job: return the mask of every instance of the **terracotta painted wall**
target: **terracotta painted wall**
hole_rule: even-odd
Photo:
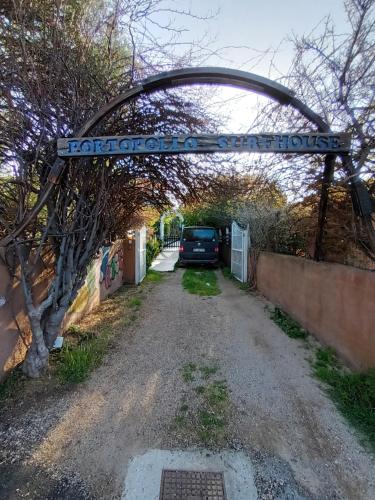
[[[7,267],[0,261],[0,381],[6,372],[21,362],[24,358],[27,347],[31,340],[31,335],[28,320],[25,311],[22,288],[19,279],[11,280]],[[50,270],[40,260],[38,274],[38,279],[33,286],[33,293],[38,301],[42,299],[49,281]]]
[[[375,366],[375,273],[339,264],[319,263],[301,258],[264,252],[260,255],[257,267],[257,286],[260,292],[294,318],[323,343],[332,347],[353,367],[362,370]]]
[[[124,252],[124,242],[120,240],[109,247],[103,247],[98,258],[94,259],[89,266],[85,283],[80,290],[75,300],[68,311],[64,321],[63,328],[67,328],[71,324],[76,322],[98,305],[103,300],[118,289],[123,284]]]
[[[12,285],[7,269],[0,263],[0,380],[4,377],[5,373],[21,363],[26,353],[26,345],[31,339],[30,329],[24,306],[23,294],[18,280]],[[124,242],[120,240],[110,247],[103,248],[98,258],[94,259],[89,267],[86,281],[64,319],[63,328],[67,328],[71,324],[76,322],[122,285],[123,281],[124,255]],[[48,268],[45,274],[36,286],[34,291],[40,299],[43,295],[48,285]]]

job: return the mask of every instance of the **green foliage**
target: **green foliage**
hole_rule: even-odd
[[[101,335],[103,336],[93,338],[90,336],[82,341],[76,346],[72,346],[66,343],[58,357],[57,362],[57,374],[62,383],[79,383],[85,380],[93,369],[100,364],[104,355],[109,339],[109,335]]]
[[[175,423],[180,432],[184,432],[190,434],[200,441],[209,446],[218,446],[224,443],[228,418],[230,401],[228,388],[225,380],[214,380],[209,383],[206,382],[209,377],[213,376],[218,372],[219,368],[214,365],[210,365],[198,366],[194,363],[186,363],[181,370],[181,375],[185,383],[189,384],[189,395],[184,397],[178,414],[175,418]],[[199,386],[194,383],[196,380],[201,383]],[[186,403],[187,396],[189,399],[189,407]]]
[[[208,402],[213,406],[224,402],[229,400],[229,396],[228,389],[225,381],[215,381],[208,385],[205,391]]]
[[[222,418],[217,416],[212,412],[209,412],[204,410],[199,413],[199,421],[202,427],[203,427],[203,431],[205,435],[209,435],[208,432],[211,434],[215,428],[220,428],[224,427],[225,424]]]
[[[196,387],[195,388],[195,392],[198,394],[203,394],[205,391],[205,386],[201,385]]]
[[[138,308],[140,306],[142,302],[140,298],[138,297],[134,297],[128,301],[130,302],[128,303],[129,307],[134,308]]]
[[[198,435],[204,443],[214,445],[223,441],[225,434],[225,428],[227,421],[227,417],[229,402],[229,392],[225,381],[215,381],[205,386],[202,392],[197,393],[201,395],[198,416]]]
[[[218,286],[216,273],[212,270],[200,269],[196,269],[190,268],[186,269],[183,275],[182,284],[184,288],[190,293],[202,296],[214,296],[220,294],[221,292]]]
[[[229,207],[230,201],[226,202],[219,202],[208,204],[204,202],[198,205],[191,207],[185,207],[182,211],[184,218],[184,225],[187,226],[204,225],[216,227],[227,225],[231,223],[231,217]]]
[[[218,367],[216,366],[203,366],[199,368],[199,369],[203,378],[203,379],[207,380],[212,375],[216,374],[218,370]]]
[[[308,333],[294,320],[280,309],[277,307],[271,312],[271,318],[290,338],[301,339],[307,339]]]
[[[161,249],[161,244],[159,240],[155,239],[152,239],[146,242],[146,265],[147,269],[149,268],[152,263],[154,259],[159,253]]]
[[[359,430],[375,452],[375,369],[370,370],[366,373],[357,373],[344,370],[338,361],[332,348],[319,348],[316,353],[315,359],[313,364],[314,374],[318,379],[325,383],[327,387],[327,391],[340,411],[345,417],[355,428]]]
[[[196,364],[192,363],[189,363],[184,365],[181,371],[184,382],[190,382],[194,381],[194,373],[197,369],[197,368]]]
[[[162,281],[164,277],[163,273],[152,270],[148,270],[147,273],[146,277],[146,281],[151,282],[160,282]]]

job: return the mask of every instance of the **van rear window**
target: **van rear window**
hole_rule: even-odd
[[[214,229],[204,228],[186,228],[183,232],[183,240],[186,241],[205,241],[207,242],[212,241],[216,241],[216,232]]]

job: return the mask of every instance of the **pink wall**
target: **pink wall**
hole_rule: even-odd
[[[257,263],[257,287],[265,296],[295,319],[323,343],[332,347],[350,364],[359,370],[375,367],[375,273],[340,264],[322,263],[291,256],[262,252]]]
[[[31,336],[29,324],[25,310],[22,290],[18,279],[12,285],[7,269],[0,261],[0,381],[7,372],[22,362],[26,353],[26,344],[30,342]],[[76,322],[122,285],[123,281],[123,268],[124,264],[123,241],[119,240],[110,247],[107,252],[103,252],[90,264],[85,282],[74,302],[67,313],[63,325],[64,329],[72,323]],[[49,281],[48,276],[50,269],[46,269],[45,275],[39,281],[34,288],[35,296],[41,299],[44,294]]]

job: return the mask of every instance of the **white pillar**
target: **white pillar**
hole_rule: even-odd
[[[163,214],[160,219],[160,239],[163,243],[164,241],[164,222],[165,214]]]

